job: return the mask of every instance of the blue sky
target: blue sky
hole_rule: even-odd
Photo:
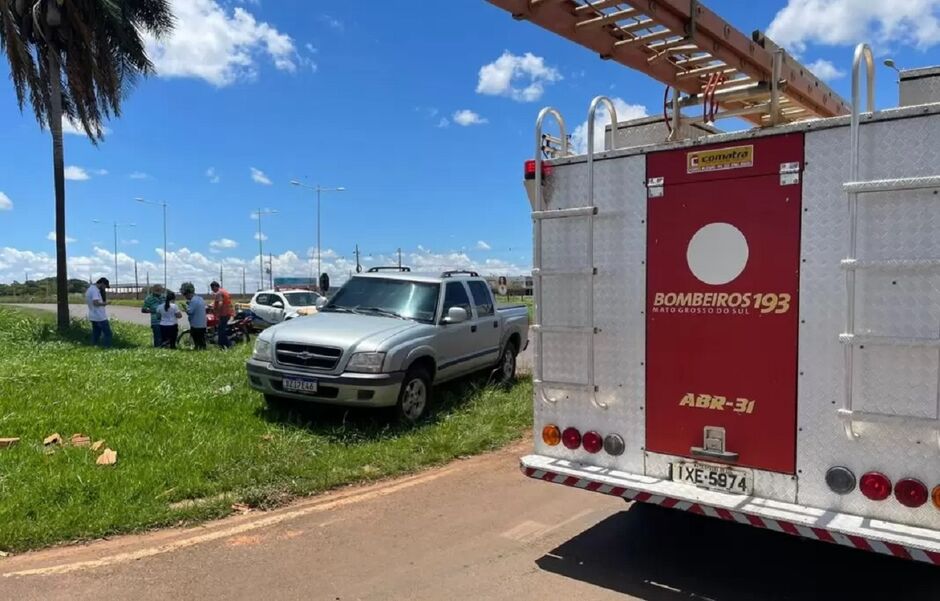
[[[518,273],[531,268],[530,214],[521,182],[522,164],[532,154],[533,120],[541,105],[558,106],[573,129],[583,122],[590,98],[601,93],[620,99],[631,115],[658,111],[663,86],[525,22],[518,22],[483,0],[448,1],[446,10],[404,11],[395,3],[344,3],[303,0],[177,0],[179,27],[175,36],[152,48],[159,75],[140,82],[125,102],[123,116],[108,123],[106,140],[96,148],[79,135],[66,135],[68,227],[71,276],[112,276],[113,220],[137,225],[120,231],[119,256],[122,282],[132,271],[135,258],[156,282],[162,272],[162,228],[159,208],[133,202],[136,197],[169,202],[170,283],[213,278],[222,263],[239,290],[244,265],[250,290],[258,282],[257,222],[249,216],[257,208],[277,209],[279,214],[264,218],[265,254],[273,252],[275,275],[309,275],[316,241],[315,195],[289,185],[291,179],[348,189],[323,196],[323,264],[338,279],[351,268],[356,243],[372,262],[386,262],[402,247],[406,263],[430,269],[470,265],[491,273]],[[873,41],[880,59],[890,55],[904,67],[940,63],[940,0],[910,0],[901,8],[860,0],[798,0],[743,3],[713,0],[705,3],[745,32],[766,28],[847,97],[852,46],[859,40]],[[6,160],[0,162],[0,282],[54,274],[53,201],[50,140],[28,112],[18,112],[5,61],[0,61],[0,140]],[[877,106],[894,106],[897,96],[893,72],[879,68]]]

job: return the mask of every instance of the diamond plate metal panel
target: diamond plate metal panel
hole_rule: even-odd
[[[921,69],[905,70],[901,72],[899,93],[901,106],[908,106],[940,102],[940,68],[934,67]]]
[[[869,501],[857,491],[842,497],[830,492],[823,479],[827,468],[844,464],[859,476],[869,470],[882,471],[895,481],[914,476],[932,487],[940,482],[940,452],[936,432],[925,426],[857,423],[858,439],[849,441],[837,413],[844,394],[844,350],[837,337],[845,328],[846,299],[844,274],[839,262],[847,256],[849,226],[846,196],[841,186],[849,177],[849,127],[806,132],[806,168],[804,172],[800,314],[797,465],[799,480],[799,504],[940,529],[940,512],[929,505],[912,511],[892,498],[881,502]],[[859,259],[940,258],[940,200],[929,190],[864,195],[859,198]],[[877,272],[860,270],[856,289],[858,333],[936,336],[940,329],[940,297],[930,272]],[[920,414],[926,405],[925,397],[936,403],[937,350],[864,347],[855,350],[856,409]],[[940,116],[929,116],[865,123],[861,129],[861,178],[865,180],[935,176],[940,169]]]
[[[792,503],[797,501],[797,477],[789,475],[761,470],[751,470],[754,476],[754,496],[769,499]],[[688,458],[656,453],[648,451],[646,459],[647,475],[665,480],[671,480],[670,464],[676,461],[682,461],[689,462]]]
[[[537,452],[551,457],[587,461],[594,465],[642,474],[644,469],[645,421],[644,411],[645,387],[645,301],[646,217],[645,156],[632,156],[595,162],[595,203],[599,213],[594,219],[594,265],[599,270],[594,280],[595,325],[600,331],[594,336],[596,399],[609,408],[601,409],[593,405],[589,394],[578,391],[550,391],[560,400],[553,404],[535,399],[535,445]],[[545,380],[561,378],[585,382],[586,344],[592,337],[581,334],[546,334],[544,338]],[[602,434],[618,433],[626,440],[626,451],[622,456],[612,457],[603,452],[589,457],[584,451],[569,451],[562,446],[548,447],[541,442],[540,430],[548,422],[563,428],[574,425],[582,432],[594,430]],[[582,325],[587,314],[581,312],[586,287],[578,284],[579,278],[564,278],[565,285],[556,287],[555,278],[544,278],[543,315],[546,323],[562,324],[547,319],[571,319],[565,325]],[[584,206],[587,201],[587,171],[584,162],[556,168],[551,178],[551,209]],[[567,247],[560,241],[565,235],[575,240],[578,219],[557,220],[572,231],[542,245],[544,268],[580,267],[585,265],[586,247]],[[545,252],[548,244],[558,246]]]

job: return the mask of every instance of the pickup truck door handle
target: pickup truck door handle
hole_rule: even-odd
[[[472,325],[470,329],[471,329],[471,333],[475,333],[477,331],[477,327],[476,325]]]

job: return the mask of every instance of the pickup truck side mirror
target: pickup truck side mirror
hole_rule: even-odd
[[[328,303],[328,299],[322,296],[317,298],[315,305],[318,310],[323,308]]]
[[[271,305],[275,308],[279,309],[283,309],[284,307],[283,303],[279,301],[276,301]]]
[[[469,317],[467,310],[461,307],[451,307],[441,322],[447,324],[458,324],[467,321]]]

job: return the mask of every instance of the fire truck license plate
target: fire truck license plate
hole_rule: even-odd
[[[282,385],[285,392],[290,392],[306,394],[315,394],[318,390],[318,383],[316,380],[303,378],[283,378]]]
[[[752,494],[753,486],[752,480],[753,476],[751,471],[726,467],[721,467],[694,462],[676,462],[671,464],[671,473],[673,481],[691,484],[702,488],[735,494],[748,495]]]

